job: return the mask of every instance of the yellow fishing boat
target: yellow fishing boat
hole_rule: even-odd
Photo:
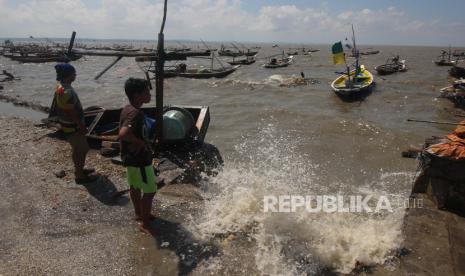
[[[331,83],[332,89],[337,93],[343,96],[350,96],[355,95],[366,90],[370,89],[373,82],[373,75],[366,69],[364,65],[360,65],[358,71],[357,69],[351,70],[350,75],[346,74],[342,74]]]
[[[359,60],[360,55],[356,45],[354,29],[352,24],[352,46],[346,44],[346,48],[347,47],[353,51],[355,59],[354,69],[351,70],[345,58],[345,55],[341,41],[335,43],[332,47],[333,58],[334,64],[345,64],[347,69],[345,73],[341,73],[331,84],[332,89],[341,96],[350,97],[354,96],[358,96],[362,94],[362,92],[368,91],[371,87],[374,81],[373,75],[366,69],[364,65],[360,65]]]

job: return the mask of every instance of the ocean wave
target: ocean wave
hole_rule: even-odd
[[[328,268],[341,273],[348,273],[361,263],[366,265],[381,264],[390,258],[402,242],[401,226],[405,209],[400,206],[393,206],[393,212],[379,213],[338,213],[308,212],[304,210],[288,213],[263,212],[264,196],[275,195],[317,195],[334,194],[334,187],[340,188],[336,195],[368,195],[378,198],[384,196],[392,199],[405,197],[405,191],[389,192],[389,186],[410,181],[411,174],[400,172],[382,172],[377,182],[353,187],[344,183],[323,184],[318,176],[322,173],[318,164],[313,164],[310,157],[297,153],[299,138],[281,133],[273,124],[267,124],[260,132],[257,138],[245,137],[242,143],[235,147],[242,159],[227,161],[224,168],[216,177],[209,178],[202,184],[205,201],[204,211],[192,221],[190,227],[193,233],[202,239],[209,240],[235,233],[239,233],[254,240],[255,264],[261,273],[269,275],[297,275],[318,274]]]

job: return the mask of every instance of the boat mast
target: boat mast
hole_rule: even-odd
[[[451,45],[449,45],[448,59],[449,63],[451,60]]]
[[[352,33],[353,37],[352,35],[354,50],[354,55],[356,60],[355,73],[357,74],[359,67],[359,53],[356,46],[356,42],[355,37],[353,23],[352,26]]]
[[[214,51],[212,51],[211,54],[211,70],[210,68],[211,72],[213,72],[213,66],[215,55],[214,56]]]
[[[166,20],[167,10],[167,0],[164,0],[164,10],[163,19],[160,31],[158,35],[157,53],[156,66],[156,119],[155,140],[155,146],[160,145],[162,141],[163,137],[163,98],[164,66],[165,59],[164,44],[164,36],[163,32]]]

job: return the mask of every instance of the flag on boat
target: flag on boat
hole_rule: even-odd
[[[341,41],[339,41],[332,46],[333,60],[334,64],[344,64],[345,62],[345,55]]]

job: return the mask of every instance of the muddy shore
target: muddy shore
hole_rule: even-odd
[[[114,199],[112,193],[126,188],[123,167],[117,166],[95,151],[91,151],[88,160],[88,166],[96,169],[100,176],[99,180],[95,183],[84,186],[74,184],[72,164],[68,156],[68,146],[66,142],[49,136],[50,130],[34,127],[31,121],[24,119],[0,116],[0,155],[0,189],[4,198],[0,203],[1,232],[0,245],[0,275],[57,275],[61,274],[74,275],[167,275],[186,274],[192,272],[202,261],[215,252],[208,247],[191,239],[180,223],[199,206],[199,199],[194,186],[187,184],[173,184],[163,188],[156,197],[155,206],[161,218],[153,224],[158,235],[154,237],[140,233],[134,220],[132,205],[127,195]],[[64,169],[66,176],[58,179],[54,173]]]

